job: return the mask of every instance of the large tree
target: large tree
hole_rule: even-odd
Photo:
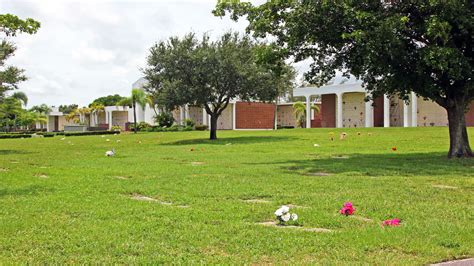
[[[245,15],[249,23],[248,30],[259,37],[272,36],[288,57],[293,56],[297,61],[311,58],[314,62],[305,77],[311,83],[320,85],[329,81],[338,70],[347,75],[352,74],[363,81],[367,89],[376,97],[385,93],[398,95],[407,101],[410,92],[435,102],[446,109],[449,122],[450,146],[448,157],[473,157],[469,144],[465,121],[465,113],[470,102],[474,99],[473,70],[474,2],[470,0],[447,1],[431,0],[404,1],[398,0],[391,1],[349,0],[334,1],[314,0],[295,1],[291,0],[271,1],[255,6],[249,3],[228,0],[218,2],[214,14],[222,17],[229,11],[234,20]]]
[[[0,103],[2,103],[6,92],[18,88],[18,83],[27,80],[23,70],[13,66],[8,66],[4,63],[7,59],[14,55],[16,48],[14,44],[8,39],[11,37],[21,33],[35,34],[40,26],[40,23],[30,18],[23,20],[12,14],[0,14],[0,35],[2,39],[0,42]]]
[[[260,63],[258,58],[264,56],[262,50],[263,44],[257,44],[249,36],[228,32],[216,41],[211,41],[207,35],[198,40],[194,34],[189,34],[182,38],[174,37],[158,43],[151,48],[148,58],[148,67],[143,71],[148,81],[147,91],[153,94],[158,104],[170,109],[187,104],[203,107],[211,118],[210,125],[210,139],[217,139],[217,125],[218,119],[232,99],[270,101],[275,99],[279,92],[274,84],[287,77],[280,75],[269,66],[277,64],[268,60],[260,60],[265,63]],[[288,67],[279,59],[280,68]]]
[[[116,95],[111,95],[100,97],[96,99],[90,104],[89,103],[89,107],[91,107],[95,104],[100,104],[104,106],[114,106],[118,105],[118,103],[126,97],[121,96],[118,94],[114,94]]]
[[[67,105],[60,105],[58,108],[59,111],[65,114],[72,113],[70,112],[75,112],[75,110],[77,110],[79,106],[76,104],[71,104]]]

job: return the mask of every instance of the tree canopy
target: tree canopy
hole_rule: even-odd
[[[111,95],[100,97],[94,100],[89,106],[90,107],[95,104],[101,104],[104,106],[114,106],[119,105],[119,102],[125,98],[127,98],[116,94],[112,95]]]
[[[22,69],[12,66],[7,66],[5,61],[15,54],[16,47],[7,37],[15,36],[20,33],[25,33],[32,34],[36,33],[40,26],[40,23],[30,18],[23,20],[12,14],[0,14],[0,35],[3,35],[0,44],[0,104],[5,97],[5,93],[10,90],[17,89],[18,87],[18,83],[27,79]]]
[[[65,114],[71,113],[72,112],[78,109],[79,106],[76,104],[72,104],[68,105],[60,105],[58,109],[61,112]]]
[[[153,46],[148,57],[148,67],[143,71],[148,82],[147,91],[152,94],[158,103],[170,110],[186,104],[202,106],[211,117],[210,138],[216,139],[217,120],[232,99],[273,101],[278,95],[279,91],[275,84],[286,84],[291,76],[281,74],[290,72],[290,68],[279,58],[273,61],[267,59],[262,51],[267,51],[264,44],[255,43],[249,36],[228,32],[215,41],[211,41],[210,36],[204,36],[200,39],[196,38],[195,34],[188,34],[183,38],[173,37],[166,41],[162,41]]]
[[[469,157],[473,155],[469,145],[464,114],[469,103],[474,99],[473,70],[474,2],[469,0],[451,1],[431,1],[427,0],[411,1],[355,1],[351,0],[333,1],[269,1],[261,5],[226,0],[218,2],[213,14],[223,17],[228,11],[232,19],[236,20],[244,15],[250,23],[247,30],[258,37],[273,37],[285,57],[292,57],[297,61],[311,58],[313,62],[305,77],[308,82],[321,85],[333,78],[338,70],[347,75],[351,74],[364,81],[365,88],[375,97],[386,93],[400,96],[407,101],[410,92],[414,91],[417,95],[435,102],[446,109],[448,114],[451,141],[449,157]]]

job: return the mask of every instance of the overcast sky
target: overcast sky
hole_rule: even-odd
[[[36,35],[20,35],[12,39],[18,47],[17,54],[6,63],[25,69],[29,80],[20,84],[21,90],[28,94],[30,106],[43,103],[54,105],[76,103],[80,105],[88,105],[94,98],[116,93],[127,96],[130,92],[132,83],[142,76],[139,67],[144,67],[149,48],[156,42],[175,35],[181,36],[190,31],[201,33],[208,32],[215,37],[230,29],[243,31],[246,24],[244,20],[236,24],[228,18],[216,18],[210,13],[217,0],[143,0],[139,1],[127,0],[78,1],[54,0],[0,0],[0,12],[15,14],[22,18],[31,17],[41,22],[41,27]]]

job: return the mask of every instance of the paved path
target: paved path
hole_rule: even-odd
[[[436,264],[432,264],[432,266],[474,266],[474,258],[470,258],[468,259],[458,260],[454,261],[450,261]]]

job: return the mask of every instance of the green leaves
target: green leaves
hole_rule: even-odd
[[[264,45],[254,43],[249,36],[241,36],[237,33],[228,32],[215,41],[211,41],[209,36],[203,36],[199,41],[194,34],[189,34],[182,38],[174,37],[165,42],[158,43],[151,48],[147,67],[144,72],[149,83],[147,90],[155,95],[158,102],[171,109],[181,105],[188,104],[204,106],[208,105],[211,112],[219,115],[233,97],[245,100],[254,99],[273,100],[277,93],[274,85],[281,74],[289,72],[285,69],[286,64],[276,50]],[[292,78],[288,74],[285,78]]]
[[[25,33],[32,34],[36,33],[40,26],[40,23],[30,18],[23,20],[14,15],[10,14],[0,14],[0,28],[2,32],[3,32],[8,36],[14,36],[19,33]]]
[[[147,97],[145,93],[142,89],[134,88],[131,93],[131,98],[132,102],[137,104],[141,106],[144,109],[146,105],[147,101]]]
[[[5,67],[5,61],[14,54],[16,47],[10,42],[4,39],[0,44],[0,105],[2,102],[6,91],[10,90],[17,89],[18,83],[26,80],[26,76],[23,75],[24,70],[11,66]],[[40,26],[40,23],[30,18],[23,20],[12,14],[0,14],[0,32],[8,36],[14,36],[19,33],[24,33],[35,34]]]

